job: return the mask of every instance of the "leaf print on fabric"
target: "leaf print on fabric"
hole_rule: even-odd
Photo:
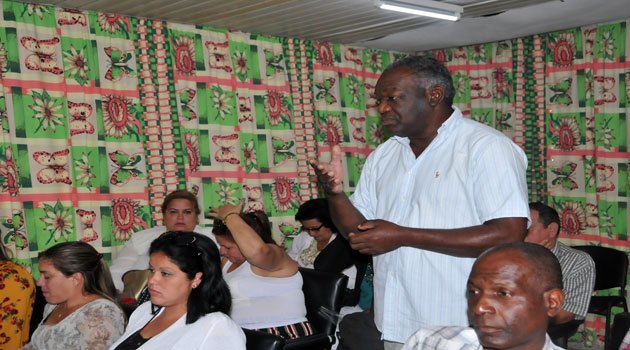
[[[613,147],[612,143],[616,138],[613,133],[615,133],[613,129],[610,125],[613,120],[612,116],[602,121],[597,129],[597,136],[598,134],[597,140],[598,144],[602,144],[604,148],[611,151]]]
[[[217,112],[215,119],[225,120],[227,116],[231,115],[233,113],[234,95],[231,91],[227,91],[223,90],[220,86],[213,86],[211,89],[211,102],[213,107]]]
[[[372,50],[368,49],[365,56],[365,66],[369,68],[372,72],[379,72],[383,70],[383,63],[382,52],[379,50]]]
[[[228,204],[236,204],[239,199],[235,197],[236,188],[228,183],[224,178],[219,181],[219,189],[217,193],[218,198],[221,205]]]
[[[604,31],[601,38],[600,43],[601,47],[600,48],[600,53],[604,59],[611,60],[615,60],[615,52],[617,49],[615,41],[614,33],[611,31]]]
[[[249,66],[248,68],[248,59],[244,51],[235,50],[232,59],[234,67],[234,72],[240,81],[245,81],[248,77]]]
[[[81,186],[84,186],[90,190],[93,188],[92,179],[95,179],[96,177],[92,170],[93,166],[89,163],[89,153],[81,152],[80,158],[74,161],[75,168],[74,166],[76,180],[78,181]]]
[[[69,185],[72,184],[68,167],[69,159],[69,149],[66,149],[54,152],[38,151],[33,153],[32,157],[38,164],[43,166],[37,173],[37,179],[41,184],[64,183]]]
[[[121,241],[127,241],[131,236],[133,232],[143,229],[146,229],[148,225],[142,217],[142,211],[139,202],[128,198],[120,198],[112,200],[112,214],[113,230],[115,239]]]
[[[253,170],[258,168],[257,152],[255,146],[256,146],[254,140],[250,140],[245,146],[243,150],[243,158],[245,161],[245,171],[250,172]]]
[[[46,243],[47,246],[53,240],[56,244],[61,238],[65,241],[69,241],[69,235],[73,232],[72,216],[70,212],[71,207],[64,207],[60,201],[57,201],[53,206],[44,202],[43,207],[45,217],[39,219],[47,225],[45,228],[50,234],[50,236]]]
[[[88,65],[88,61],[84,52],[85,47],[78,50],[73,46],[75,45],[70,45],[70,49],[63,52],[65,70],[69,77],[73,78],[81,85],[88,85],[89,82],[87,72],[91,70]]]
[[[33,105],[28,105],[33,111],[33,118],[39,119],[39,124],[34,132],[38,132],[40,129],[47,130],[49,128],[55,133],[57,125],[62,125],[65,117],[62,110],[61,110],[64,104],[63,98],[54,98],[45,90],[38,91],[33,89],[32,93]]]
[[[25,6],[24,10],[21,15],[23,16],[27,13],[31,18],[34,14],[40,21],[44,18],[44,14],[50,14],[50,12],[48,6],[44,5],[29,4],[25,4]]]

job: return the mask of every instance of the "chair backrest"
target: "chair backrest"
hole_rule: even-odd
[[[336,314],[340,311],[348,281],[348,277],[342,274],[328,272],[301,267],[300,270],[303,280],[303,290],[307,312],[307,318],[316,331],[330,335],[334,334],[336,327],[336,319],[331,319],[330,314],[331,312]],[[330,316],[325,316],[327,311]]]
[[[122,297],[128,297],[137,300],[142,291],[147,284],[149,275],[149,269],[143,270],[129,270],[123,274],[122,279],[124,284],[124,288],[121,294]]]
[[[625,295],[625,291],[628,268],[628,257],[626,253],[617,249],[599,246],[573,246],[573,248],[583,251],[589,254],[595,263],[596,275],[594,290],[603,290],[617,287],[621,289],[621,295]]]
[[[282,337],[274,335],[264,332],[255,330],[243,329],[243,331],[246,337],[246,350],[280,350],[284,348],[285,344],[285,339]]]

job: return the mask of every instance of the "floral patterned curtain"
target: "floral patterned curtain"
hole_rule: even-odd
[[[292,218],[301,202],[320,194],[307,159],[328,156],[331,143],[343,146],[347,193],[352,193],[366,157],[384,138],[374,104],[373,89],[381,70],[402,54],[335,44],[282,38],[123,16],[2,0],[0,28],[0,239],[14,254],[14,258],[37,274],[37,252],[64,240],[89,241],[109,259],[135,231],[161,224],[160,205],[167,193],[184,187],[196,193],[202,209],[245,198],[247,210],[262,209],[270,215],[276,241],[288,244],[299,228]],[[537,35],[505,41],[428,52],[446,63],[452,72],[457,91],[455,103],[468,116],[504,132],[525,149],[529,160],[528,181],[531,199],[545,201],[559,210],[563,220],[562,240],[572,244],[602,244],[628,251],[628,107],[630,75],[628,21]],[[601,319],[588,317],[586,335],[590,342],[601,328]],[[212,223],[203,217],[201,225]]]

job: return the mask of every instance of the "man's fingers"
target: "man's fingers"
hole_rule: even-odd
[[[341,161],[341,149],[339,145],[338,144],[334,144],[331,151],[332,153],[331,158],[331,162],[329,163],[333,164]]]

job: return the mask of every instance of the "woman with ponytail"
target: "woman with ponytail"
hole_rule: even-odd
[[[221,272],[219,252],[214,242],[207,236],[192,232],[166,232],[152,242],[149,251],[149,271],[148,288],[151,300],[139,306],[130,317],[126,333],[109,349],[118,350],[140,349],[144,350],[157,349],[161,350],[174,349],[190,350],[195,349],[218,349],[245,350],[245,337],[243,331],[228,316],[231,306],[231,297],[230,292]]]
[[[83,242],[64,242],[56,245],[38,254],[40,276],[36,284],[41,288],[47,303],[44,310],[43,319],[33,334],[30,342],[23,349],[40,349],[50,350],[89,349],[93,350],[106,349],[122,334],[125,326],[125,318],[123,312],[114,300],[115,288],[108,268],[101,254],[90,245]]]

